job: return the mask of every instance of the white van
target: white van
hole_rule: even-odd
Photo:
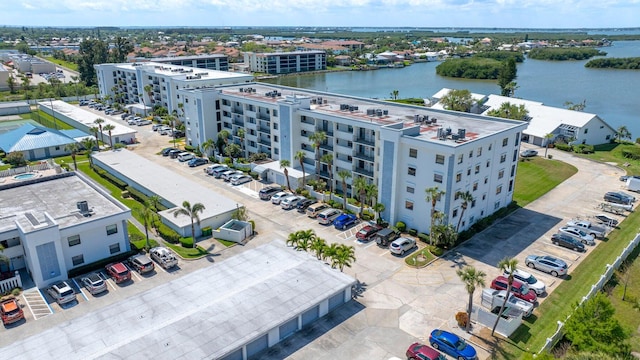
[[[330,224],[342,213],[340,210],[331,208],[323,211],[317,216],[319,224],[326,225]]]
[[[178,159],[181,163],[182,162],[188,161],[194,158],[194,155],[191,153],[187,152],[183,152],[178,155]]]

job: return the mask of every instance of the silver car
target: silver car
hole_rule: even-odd
[[[545,272],[549,273],[554,276],[557,277],[567,274],[568,265],[563,260],[550,256],[529,255],[525,260],[525,264],[530,268],[536,269]]]
[[[399,255],[404,255],[405,252],[410,250],[416,247],[416,240],[404,237],[400,237],[392,242],[389,246],[389,249],[391,253]]]
[[[566,226],[559,228],[559,232],[570,236],[584,244],[589,245],[595,245],[594,237],[579,229],[574,227]]]
[[[94,295],[98,294],[107,290],[107,286],[103,279],[96,273],[91,273],[86,276],[81,279],[81,280],[88,292]]]
[[[68,303],[76,300],[76,296],[74,291],[65,281],[61,281],[52,285],[51,287],[47,289],[48,294],[60,305]]]

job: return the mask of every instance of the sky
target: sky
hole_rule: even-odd
[[[470,27],[501,28],[609,28],[640,27],[640,0],[339,0],[335,1],[303,0],[0,0],[0,25],[27,26],[144,26],[148,27],[169,26],[205,26],[216,27],[239,26],[316,26],[339,27]]]

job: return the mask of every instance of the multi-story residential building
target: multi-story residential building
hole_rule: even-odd
[[[293,52],[269,53],[262,53],[244,52],[244,63],[248,65],[249,71],[270,74],[282,74],[322,70],[326,70],[326,51],[297,51]]]
[[[73,172],[55,174],[54,170],[47,170],[32,174],[32,179],[19,180],[11,178],[0,185],[0,196],[3,200],[3,213],[0,219],[0,243],[4,248],[3,255],[10,259],[9,268],[1,271],[27,269],[37,287],[42,287],[59,280],[67,279],[69,270],[101,260],[130,250],[127,228],[127,222],[131,215],[131,211],[100,187],[81,175]]]
[[[229,69],[228,56],[224,54],[202,54],[200,55],[174,56],[151,58],[134,58],[135,62],[151,62],[175,65],[178,66],[184,66],[196,68],[223,71],[228,71]]]
[[[217,86],[225,84],[239,84],[252,81],[253,75],[218,71],[149,62],[144,63],[114,63],[95,65],[99,89],[102,96],[110,95],[116,101],[126,104],[142,104],[148,107],[159,105],[167,108],[169,112],[178,111],[182,100],[175,94],[177,90],[185,88],[195,88]]]
[[[512,199],[521,132],[528,126],[523,122],[414,106],[313,91],[254,83],[247,85],[220,86],[216,88],[184,89],[177,91],[184,103],[187,139],[193,146],[198,146],[208,139],[217,139],[220,132],[226,130],[230,135],[230,141],[239,144],[247,156],[253,153],[265,153],[273,160],[288,159],[295,168],[299,163],[295,156],[298,151],[305,152],[305,169],[307,174],[315,174],[341,193],[342,182],[337,173],[346,169],[352,177],[347,178],[347,195],[353,196],[351,185],[356,177],[363,177],[369,183],[376,184],[379,192],[377,200],[386,206],[383,218],[392,222],[403,221],[409,227],[425,232],[429,232],[431,204],[425,201],[425,188],[437,187],[446,193],[436,205],[436,210],[446,213],[449,222],[455,225],[460,221],[460,230],[466,229],[477,220],[510,203]],[[462,201],[456,193],[470,191],[474,198],[462,215]],[[310,135],[322,131],[327,137],[317,149]]]

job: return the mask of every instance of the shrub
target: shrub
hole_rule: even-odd
[[[417,235],[419,240],[425,243],[429,243],[430,239],[429,235],[424,233],[418,233],[418,235]]]
[[[248,174],[255,180],[257,180],[259,178],[259,174],[256,172],[252,171]]]
[[[94,165],[93,169],[98,175],[104,178],[122,190],[126,190],[126,189],[128,185],[127,183],[117,178],[106,171]]]
[[[14,288],[11,292],[12,295],[15,296],[19,296],[20,292],[21,294],[21,289],[19,288]]]
[[[594,146],[585,144],[580,144],[575,146],[574,146],[573,150],[575,153],[586,154],[593,153],[594,151]]]
[[[61,168],[67,171],[70,171],[71,169],[69,165],[65,163],[64,163],[60,165]]]
[[[352,198],[348,198],[347,201],[348,204],[353,205],[358,205],[359,207],[359,203],[357,199]]]
[[[566,151],[571,151],[572,147],[571,145],[567,144],[559,143],[555,143],[554,146],[556,148],[559,150]]]
[[[460,328],[465,328],[468,320],[468,314],[465,312],[457,312],[455,316],[457,322]]]
[[[640,149],[638,148],[630,148],[626,149],[623,149],[622,151],[622,155],[626,158],[633,159],[635,160],[640,159]]]
[[[185,145],[184,148],[184,150],[189,152],[193,152],[197,149],[194,146],[190,145]]]
[[[640,144],[640,138],[636,138],[635,142],[637,143],[635,144]]]
[[[157,231],[159,236],[166,241],[172,243],[178,243],[179,239],[181,238],[179,234],[169,227],[162,223],[159,223],[158,226]]]
[[[403,232],[405,232],[406,228],[406,224],[404,222],[398,221],[395,226],[396,229],[402,233]]]
[[[180,242],[182,247],[187,248],[193,248],[193,239],[190,237],[183,238],[185,237],[179,239]]]
[[[303,189],[298,189],[298,194],[305,197],[306,198],[307,198],[311,195],[310,194],[309,190]]]
[[[414,236],[418,235],[417,234],[417,230],[412,228],[410,229],[408,229],[408,231],[409,235]]]
[[[435,256],[442,256],[445,250],[442,248],[435,246],[429,246],[429,251]]]
[[[102,270],[107,265],[114,262],[120,262],[125,260],[132,255],[137,254],[138,250],[132,250],[134,251],[125,252],[113,256],[108,258],[104,259],[72,269],[68,271],[68,278],[76,277],[76,276],[97,270]]]
[[[24,158],[24,154],[21,152],[13,152],[8,154],[7,153],[5,161],[11,165],[15,167],[17,167],[26,166],[27,164],[26,160]]]
[[[254,232],[256,231],[255,222],[256,221],[250,220],[247,221],[251,224],[253,231]]]

